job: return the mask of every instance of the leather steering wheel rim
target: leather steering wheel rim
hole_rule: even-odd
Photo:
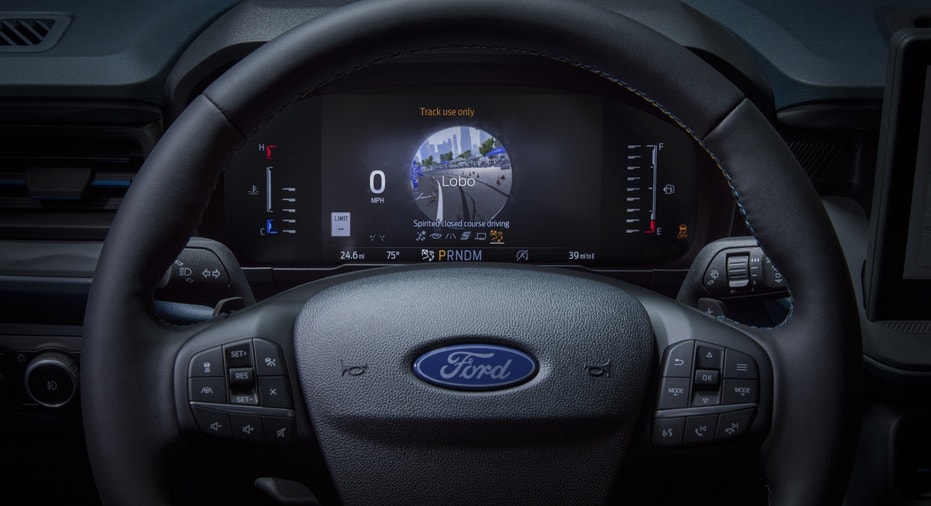
[[[168,463],[186,456],[174,410],[173,367],[178,348],[198,329],[173,327],[158,320],[152,308],[152,295],[160,277],[193,232],[226,163],[250,135],[281,110],[334,79],[380,61],[431,49],[454,48],[496,49],[543,56],[594,72],[648,101],[686,130],[719,166],[754,237],[790,283],[794,311],[777,329],[750,330],[770,356],[775,374],[772,431],[761,449],[773,504],[820,504],[840,502],[847,484],[857,435],[861,346],[852,290],[842,254],[829,220],[806,175],[765,117],[727,80],[686,49],[634,21],[598,7],[559,0],[467,1],[402,0],[394,2],[366,1],[344,7],[298,27],[259,48],[206,89],[173,124],[147,160],[117,213],[99,261],[86,314],[81,384],[84,421],[89,454],[101,497],[106,504],[169,504],[175,477]]]

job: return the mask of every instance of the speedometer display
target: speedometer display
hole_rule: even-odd
[[[288,109],[263,128],[231,162],[225,182],[230,239],[254,261],[287,265],[314,264],[424,262],[488,262],[565,263],[597,266],[657,264],[679,257],[690,248],[696,226],[697,186],[696,154],[693,140],[673,124],[643,110],[595,95],[573,94],[530,88],[463,89],[443,88],[436,90],[403,90],[339,93],[310,98]]]

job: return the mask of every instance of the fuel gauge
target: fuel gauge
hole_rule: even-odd
[[[630,131],[627,135],[628,141],[620,145],[608,146],[610,172],[606,170],[603,208],[606,219],[602,226],[602,250],[612,252],[611,260],[618,262],[636,262],[644,264],[658,264],[684,254],[692,243],[696,233],[698,189],[698,168],[695,149],[690,138],[682,135],[677,131],[659,132],[664,135],[642,135],[649,132]]]
[[[653,144],[630,144],[627,151],[626,182],[626,209],[625,230],[627,234],[657,234],[658,229],[657,220],[657,196],[659,181],[659,155],[665,145],[661,142]],[[672,187],[674,193],[674,187],[668,183],[667,187]],[[664,191],[669,189],[664,187]]]

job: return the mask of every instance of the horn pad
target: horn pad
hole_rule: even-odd
[[[295,323],[295,346],[301,383],[317,436],[341,498],[348,504],[378,500],[411,502],[454,501],[456,497],[476,503],[602,502],[607,498],[641,409],[652,362],[653,336],[648,316],[640,303],[619,285],[568,272],[527,268],[429,266],[384,270],[325,289],[307,302]]]

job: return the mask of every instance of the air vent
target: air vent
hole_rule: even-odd
[[[78,128],[40,137],[0,137],[0,238],[43,239],[100,239],[105,235],[114,214],[143,161],[147,148],[127,132]]]
[[[807,173],[812,182],[821,195],[839,195],[851,197],[858,201],[864,209],[871,209],[873,170],[876,158],[876,130],[854,130],[842,132],[810,129],[784,128],[783,137],[790,149]]]
[[[38,52],[47,50],[55,45],[72,19],[67,15],[54,14],[28,13],[0,13],[0,52]]]
[[[825,175],[834,166],[844,147],[838,143],[811,141],[813,140],[792,139],[788,143],[790,149],[809,175],[812,180],[821,180]]]

